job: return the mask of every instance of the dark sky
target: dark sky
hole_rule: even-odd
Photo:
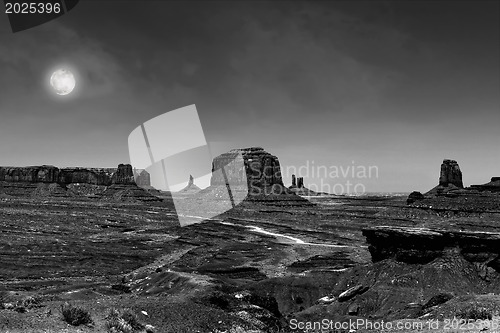
[[[114,166],[129,161],[127,139],[131,131],[142,123],[165,112],[196,103],[208,142],[229,142],[232,147],[261,146],[281,159],[285,183],[290,183],[290,166],[310,165],[342,168],[376,166],[379,173],[366,180],[361,177],[322,180],[331,183],[362,183],[368,191],[425,191],[437,184],[440,165],[444,158],[456,159],[462,168],[465,185],[487,182],[491,176],[500,176],[499,131],[500,120],[499,47],[499,1],[258,1],[248,2],[184,1],[82,1],[73,11],[50,23],[15,34],[11,33],[6,15],[0,15],[0,165]],[[48,77],[55,68],[70,67],[77,75],[77,90],[68,98],[57,98],[48,88]],[[306,183],[320,186],[321,178],[304,174]]]

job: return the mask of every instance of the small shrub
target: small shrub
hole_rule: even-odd
[[[139,321],[135,313],[130,309],[126,309],[122,312],[121,316],[132,328],[134,330],[143,330],[145,325],[140,322]]]
[[[23,299],[17,302],[16,305],[19,307],[24,307],[28,309],[32,308],[43,307],[42,302],[40,298],[36,297],[29,296],[29,297]]]
[[[66,303],[61,306],[61,311],[64,321],[71,325],[75,326],[92,324],[93,322],[91,316],[89,312],[81,308]]]
[[[459,310],[456,316],[462,319],[481,320],[492,320],[492,315],[491,311],[483,307],[481,307],[477,304],[475,304],[469,307]]]
[[[144,330],[146,325],[140,322],[135,313],[130,309],[126,309],[119,311],[113,308],[108,313],[106,317],[106,321],[105,328],[109,333],[132,333]]]

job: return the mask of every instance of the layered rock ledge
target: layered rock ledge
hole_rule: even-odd
[[[496,232],[464,231],[406,227],[384,226],[363,229],[362,232],[368,243],[373,262],[376,262],[387,259],[394,259],[398,261],[413,264],[426,264],[444,255],[448,252],[454,252],[459,254],[468,261],[490,267],[496,271],[500,271],[500,233]]]

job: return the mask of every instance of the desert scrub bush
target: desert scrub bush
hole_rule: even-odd
[[[484,307],[482,307],[477,304],[474,304],[459,310],[456,314],[457,317],[462,319],[483,320],[492,320],[493,314],[492,316],[492,312],[488,309]]]
[[[30,296],[29,296],[21,300],[19,300],[16,304],[17,306],[22,307],[28,308],[28,309],[32,308],[43,307],[41,298]]]
[[[69,324],[74,326],[85,325],[89,325],[94,323],[89,312],[84,309],[72,305],[68,303],[64,303],[66,304],[61,305],[61,313],[64,320]]]
[[[106,317],[105,329],[110,333],[130,333],[141,332],[145,331],[147,325],[141,323],[134,312],[130,309],[125,309],[121,311],[113,308],[108,313]]]

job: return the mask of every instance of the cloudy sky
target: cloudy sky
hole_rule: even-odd
[[[196,104],[207,140],[211,142],[225,142],[234,147],[261,146],[279,157],[284,173],[284,183],[290,183],[292,167],[310,165],[309,172],[301,171],[306,185],[339,184],[337,191],[348,182],[364,185],[367,191],[425,191],[437,184],[441,161],[445,158],[457,159],[462,169],[466,185],[486,182],[493,176],[500,176],[499,131],[500,118],[499,49],[499,1],[273,1],[234,2],[126,1],[83,1],[71,12],[54,21],[13,35],[5,15],[0,15],[0,165],[114,166],[129,161],[127,139],[132,130],[151,118],[180,107]],[[47,85],[51,72],[58,67],[71,67],[78,79],[75,92],[65,98],[57,98]],[[312,176],[312,165],[326,167],[330,170],[376,166],[379,172],[369,178],[340,176],[334,179]]]

